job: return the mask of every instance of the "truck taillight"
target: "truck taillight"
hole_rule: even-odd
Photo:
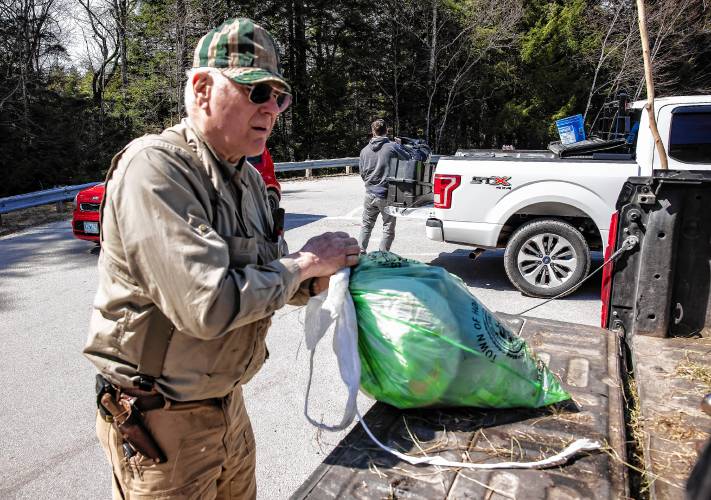
[[[608,328],[608,318],[610,310],[611,287],[612,275],[614,265],[613,261],[606,263],[603,269],[602,274],[601,297],[602,304],[601,311],[601,328]],[[607,261],[615,250],[617,235],[619,212],[614,212],[611,218],[609,229],[608,245],[605,252],[604,260]]]
[[[461,175],[453,175],[435,174],[433,190],[434,208],[450,209],[452,200],[452,193],[461,183]]]

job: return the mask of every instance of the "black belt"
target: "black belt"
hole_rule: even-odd
[[[133,405],[141,412],[145,412],[158,409],[174,407],[193,406],[221,406],[224,398],[212,398],[200,400],[184,401],[179,401],[167,398],[163,394],[157,393],[151,393],[137,389],[121,389],[122,393],[130,397],[135,398]]]

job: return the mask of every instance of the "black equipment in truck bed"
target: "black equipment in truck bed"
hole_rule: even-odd
[[[431,162],[431,153],[429,147],[424,141],[413,139],[401,138],[402,149],[409,155],[410,159],[391,158],[387,175],[388,187],[387,199],[389,205],[401,208],[408,208],[432,202],[432,181],[434,166]]]

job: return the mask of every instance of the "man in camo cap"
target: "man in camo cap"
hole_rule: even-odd
[[[301,304],[327,287],[328,277],[343,267],[357,264],[359,246],[347,233],[327,233],[309,240],[301,250],[290,255],[281,236],[282,230],[269,208],[265,186],[259,174],[244,158],[261,153],[278,115],[290,104],[289,86],[280,72],[276,48],[269,34],[249,19],[233,19],[207,34],[199,41],[185,91],[186,119],[160,134],[135,139],[115,157],[109,170],[101,213],[101,252],[98,265],[99,279],[85,355],[97,368],[97,434],[113,470],[113,498],[256,498],[254,438],[240,388],[254,376],[268,356],[265,339],[274,312],[285,304]]]

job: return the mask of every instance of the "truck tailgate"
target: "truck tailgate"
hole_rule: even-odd
[[[449,460],[478,462],[533,461],[555,454],[576,439],[585,437],[606,443],[608,451],[577,457],[564,466],[541,470],[499,470],[489,471],[457,470],[431,466],[413,466],[379,450],[358,424],[294,494],[291,498],[411,498],[434,499],[483,498],[490,499],[515,498],[540,499],[587,498],[614,499],[628,496],[626,470],[618,459],[625,460],[624,421],[622,411],[622,389],[619,366],[619,339],[608,330],[582,325],[498,314],[524,337],[532,348],[561,379],[577,404],[569,402],[542,409],[490,410],[464,409],[435,409],[402,411],[378,402],[364,417],[376,437],[389,446],[412,455],[440,455]]]

